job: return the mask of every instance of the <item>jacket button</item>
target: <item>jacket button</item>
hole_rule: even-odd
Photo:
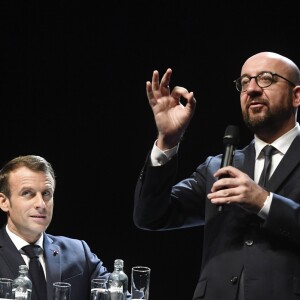
[[[236,284],[238,281],[238,277],[237,276],[233,276],[230,281],[232,284]]]
[[[141,181],[143,179],[144,171],[143,169],[140,173],[139,178]]]
[[[244,242],[246,243],[245,244],[248,246],[252,246],[253,244],[253,240],[248,240]]]

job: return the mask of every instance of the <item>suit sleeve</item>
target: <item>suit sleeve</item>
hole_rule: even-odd
[[[269,214],[264,225],[264,228],[272,233],[279,238],[298,245],[300,246],[300,205],[295,201],[283,196],[274,193],[272,203],[270,209]],[[297,198],[299,199],[300,194]],[[295,192],[295,189],[292,190]]]
[[[198,167],[196,171],[188,178],[183,180],[176,184],[174,184],[177,175],[178,161],[178,156],[176,155],[164,165],[154,167],[149,164],[149,155],[143,167],[138,180],[135,191],[135,196],[133,218],[135,225],[139,228],[149,230],[167,230],[177,228],[181,228],[199,226],[204,224],[204,213],[206,196],[207,166],[209,159],[204,163]]]

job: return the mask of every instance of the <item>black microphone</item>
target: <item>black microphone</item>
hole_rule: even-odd
[[[238,127],[234,125],[228,125],[225,131],[223,139],[224,148],[224,152],[223,154],[220,168],[232,165],[233,162],[234,152],[239,142],[239,127]],[[222,209],[222,205],[218,205],[218,211],[221,212],[223,208]],[[230,177],[228,175],[224,175],[219,177],[219,179],[226,177]]]

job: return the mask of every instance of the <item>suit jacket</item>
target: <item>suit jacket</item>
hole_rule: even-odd
[[[108,278],[109,274],[103,263],[96,255],[92,253],[86,242],[61,236],[55,236],[48,234],[44,234],[44,254],[46,267],[47,285],[47,300],[53,300],[52,286],[54,282],[61,281],[67,282],[71,284],[71,300],[90,300],[90,287],[91,279],[97,277],[103,277]],[[18,275],[18,266],[25,263],[20,253],[7,234],[4,226],[0,230],[0,277],[15,279]],[[35,288],[33,284],[33,289]]]
[[[193,299],[217,300],[215,299],[230,300],[235,299],[242,270],[244,274],[245,300],[285,300],[300,299],[300,149],[300,134],[293,142],[270,179],[266,188],[274,194],[268,217],[265,221],[256,215],[246,211],[236,204],[224,205],[221,213],[206,197],[216,179],[213,175],[220,167],[222,156],[208,157],[205,162],[198,166],[190,177],[174,185],[176,176],[178,156],[173,157],[167,164],[157,167],[150,166],[148,157],[139,177],[136,187],[133,219],[136,226],[142,229],[151,230],[165,230],[204,225],[203,252],[200,276]],[[254,174],[255,156],[254,140],[242,150],[236,150],[233,165],[253,178]]]

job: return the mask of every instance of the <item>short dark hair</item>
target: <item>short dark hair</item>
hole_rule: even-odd
[[[0,192],[4,194],[9,198],[10,196],[10,189],[8,181],[10,173],[15,170],[23,166],[33,171],[40,172],[49,173],[52,177],[54,181],[54,188],[55,186],[55,174],[53,169],[51,165],[47,160],[40,156],[34,155],[26,155],[24,156],[19,156],[13,159],[6,163],[0,171]]]

